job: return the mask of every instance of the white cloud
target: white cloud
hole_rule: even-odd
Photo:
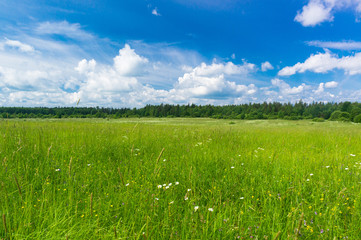
[[[119,55],[114,58],[114,66],[120,75],[129,76],[135,76],[139,74],[142,70],[142,66],[150,61],[147,59],[136,54],[134,50],[130,48],[130,47],[127,43],[124,48],[119,50]]]
[[[325,88],[330,89],[336,88],[338,85],[338,83],[334,81],[330,81],[332,82],[320,83],[318,88],[312,92],[316,93],[314,94],[319,94],[324,93],[325,89]]]
[[[85,73],[94,71],[96,65],[96,61],[93,59],[89,61],[88,61],[85,59],[81,60],[78,64],[78,66],[74,69],[81,74],[85,74]]]
[[[294,21],[300,22],[304,27],[314,26],[318,25],[324,22],[331,22],[335,19],[333,15],[335,12],[350,8],[354,9],[358,14],[361,12],[361,0],[309,0],[307,5],[303,6],[302,11],[298,11]]]
[[[308,86],[303,83],[297,87],[292,87],[291,89],[290,85],[285,82],[284,81],[277,78],[271,80],[272,85],[279,88],[280,93],[284,95],[288,95],[299,94],[303,92],[304,90],[308,89]]]
[[[181,77],[179,78],[174,90],[170,91],[175,91],[182,96],[203,98],[216,97],[220,97],[245,94],[250,95],[254,94],[257,90],[254,84],[247,85],[240,85],[235,82],[226,80],[226,76],[234,75],[238,75],[241,77],[247,74],[255,69],[255,64],[245,63],[242,65],[236,65],[231,62],[227,63],[213,63],[210,65],[203,63],[195,68],[190,72],[186,73]]]
[[[298,63],[293,66],[284,68],[279,71],[278,75],[283,76],[288,76],[293,75],[297,73],[303,73],[307,71],[318,73],[326,73],[332,70],[336,69],[343,70],[345,74],[352,75],[361,74],[361,52],[354,55],[349,56],[345,56],[340,58],[336,55],[329,52],[324,53],[319,53],[311,56],[303,63]]]
[[[93,35],[81,29],[81,25],[78,23],[74,23],[72,24],[66,21],[61,21],[63,22],[46,22],[40,23],[36,29],[35,28],[36,33],[41,34],[48,34],[52,35],[54,34],[63,35],[73,39],[82,40],[90,39],[93,38]]]
[[[336,88],[338,86],[338,82],[332,81],[330,82],[326,82],[325,84],[325,88]]]
[[[313,93],[317,94],[320,94],[324,92],[324,88],[325,84],[324,83],[320,83],[318,89],[313,91],[315,92]]]
[[[314,46],[317,47],[330,49],[347,50],[360,50],[361,48],[361,42],[349,41],[332,42],[326,41],[310,41],[306,43],[310,46]]]
[[[157,8],[155,8],[152,10],[152,14],[156,16],[160,16],[162,15],[158,12]]]
[[[99,92],[103,91],[110,92],[128,92],[140,87],[142,86],[138,81],[136,77],[140,75],[143,72],[142,67],[144,64],[148,63],[148,59],[140,56],[135,53],[134,49],[131,49],[127,43],[123,49],[119,49],[119,55],[114,58],[113,66],[109,66],[105,65],[100,67],[96,70],[96,64],[95,60],[88,61],[84,59],[78,63],[78,65],[75,69],[81,74],[85,75],[85,79],[82,84],[81,89],[87,92]]]
[[[0,43],[0,46],[3,51],[5,47],[8,47],[17,49],[21,52],[27,53],[31,53],[35,52],[35,50],[33,46],[23,43],[19,41],[15,40],[6,39],[3,43]]]
[[[265,72],[269,70],[273,70],[274,68],[270,62],[267,61],[261,64],[261,69],[264,73]]]

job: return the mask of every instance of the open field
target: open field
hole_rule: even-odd
[[[198,119],[158,119],[94,120],[18,120],[0,121],[0,212],[1,216],[0,239],[258,239],[274,239],[279,232],[278,239],[345,239],[361,239],[361,125],[353,123],[297,121],[241,121]]]

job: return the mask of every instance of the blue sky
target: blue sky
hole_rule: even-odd
[[[361,0],[154,0],[105,0],[101,1],[85,0],[81,1],[39,0],[0,0],[0,92],[0,104],[4,106],[74,106],[79,99],[82,106],[128,107],[141,107],[147,104],[169,103],[174,104],[213,104],[218,105],[268,101],[293,102],[301,99],[306,102],[319,101],[329,102],[352,101],[361,101]]]

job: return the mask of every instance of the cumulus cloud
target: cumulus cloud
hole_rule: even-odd
[[[148,63],[148,59],[145,58],[140,56],[135,53],[134,49],[131,49],[129,45],[127,43],[124,48],[119,50],[119,55],[114,58],[114,66],[120,75],[128,76],[137,75],[142,71],[141,67],[145,65],[144,64]]]
[[[252,84],[248,86],[244,85],[240,85],[235,82],[226,80],[226,76],[234,75],[238,75],[243,76],[247,74],[255,69],[255,64],[245,63],[241,65],[236,65],[231,62],[226,63],[213,63],[210,65],[203,63],[195,68],[190,72],[186,73],[181,77],[179,79],[174,91],[176,91],[186,96],[190,97],[211,97],[209,96],[217,97],[241,94],[254,94],[258,89]]]
[[[140,56],[127,44],[123,48],[119,50],[119,54],[113,60],[113,66],[108,66],[104,65],[96,69],[96,61],[92,60],[88,61],[84,59],[78,63],[78,66],[74,69],[85,76],[85,80],[81,87],[81,90],[90,91],[92,92],[97,91],[101,91],[114,92],[118,91],[123,92],[131,91],[139,87],[141,87],[136,77],[141,74],[144,64],[148,63],[148,59]]]
[[[308,86],[303,83],[297,87],[292,87],[291,89],[290,85],[285,82],[284,81],[277,78],[271,80],[272,85],[279,88],[280,93],[283,95],[289,95],[298,94],[302,93],[305,89],[308,89]]]
[[[298,63],[293,66],[289,67],[289,66],[284,68],[279,71],[278,75],[283,76],[288,76],[293,75],[297,73],[303,73],[309,71],[317,73],[326,73],[334,69],[343,70],[345,74],[352,75],[361,74],[361,52],[354,55],[349,56],[339,57],[336,55],[329,52],[324,53],[319,53],[311,56],[303,63]]]
[[[324,93],[325,92],[325,88],[328,89],[332,89],[337,87],[338,85],[338,83],[334,81],[330,81],[332,82],[320,83],[317,89],[312,91],[314,92],[314,93],[319,95],[320,94]]]
[[[309,46],[313,46],[317,47],[330,49],[345,50],[360,50],[361,48],[361,42],[351,41],[341,41],[337,42],[323,41],[308,41],[310,42],[306,42]]]
[[[4,50],[5,47],[14,48],[20,51],[20,52],[29,53],[34,53],[35,51],[34,47],[28,44],[23,43],[17,40],[4,39],[6,40],[0,44],[0,48]]]
[[[333,81],[325,83],[325,88],[336,88],[338,86],[338,82]]]
[[[85,59],[81,60],[78,64],[78,66],[74,69],[81,74],[83,74],[89,72],[94,71],[96,65],[96,61],[93,59],[89,61],[88,61]]]
[[[274,68],[270,62],[267,61],[261,64],[261,68],[262,72],[265,72],[269,70],[273,70]]]
[[[307,27],[311,26],[312,27],[320,24],[324,22],[331,22],[334,20],[334,16],[333,16],[336,11],[340,11],[344,9],[351,8],[355,10],[358,14],[361,13],[361,0],[309,0],[307,5],[303,6],[302,10],[297,12],[295,19],[295,21],[300,22],[303,26]]]
[[[152,10],[152,14],[156,16],[160,16],[162,15],[158,12],[157,8],[155,8]]]

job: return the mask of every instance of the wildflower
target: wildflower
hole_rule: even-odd
[[[331,166],[326,166],[326,168],[329,168]]]
[[[163,162],[166,162],[166,159],[164,159]]]
[[[168,204],[173,204],[175,202],[173,201],[172,201]]]
[[[173,184],[171,183],[170,182],[168,186],[171,186]]]
[[[165,189],[169,189],[169,186],[166,186]]]
[[[179,182],[175,182],[175,185],[179,185]]]
[[[87,166],[91,166],[91,164],[87,164]]]
[[[192,191],[190,190],[192,189],[187,189],[188,192]]]
[[[350,154],[350,156],[355,157],[357,155],[353,154]]]
[[[160,189],[161,187],[162,189],[162,185],[161,185],[156,186]]]
[[[154,199],[158,201],[159,199],[160,198],[156,198]]]
[[[128,183],[124,186],[129,186],[129,183]]]
[[[310,181],[310,179],[305,180],[308,181]]]
[[[317,215],[317,212],[315,212],[315,215]]]
[[[311,173],[310,176],[311,176],[315,175]]]
[[[199,206],[195,206],[194,209],[195,213],[199,208]]]
[[[321,234],[325,232],[324,231],[322,228],[320,231]]]
[[[240,197],[241,200],[245,199],[243,198],[245,197]]]
[[[185,197],[184,200],[187,201],[188,199],[188,197]]]
[[[213,208],[208,208],[208,211],[213,212],[214,211]]]
[[[349,168],[345,168],[345,170],[349,170]]]
[[[231,169],[234,169],[236,167],[232,166]]]
[[[60,169],[55,169],[56,172],[57,170],[57,172],[62,170]]]
[[[163,187],[167,186],[165,185],[167,184],[163,184]]]

